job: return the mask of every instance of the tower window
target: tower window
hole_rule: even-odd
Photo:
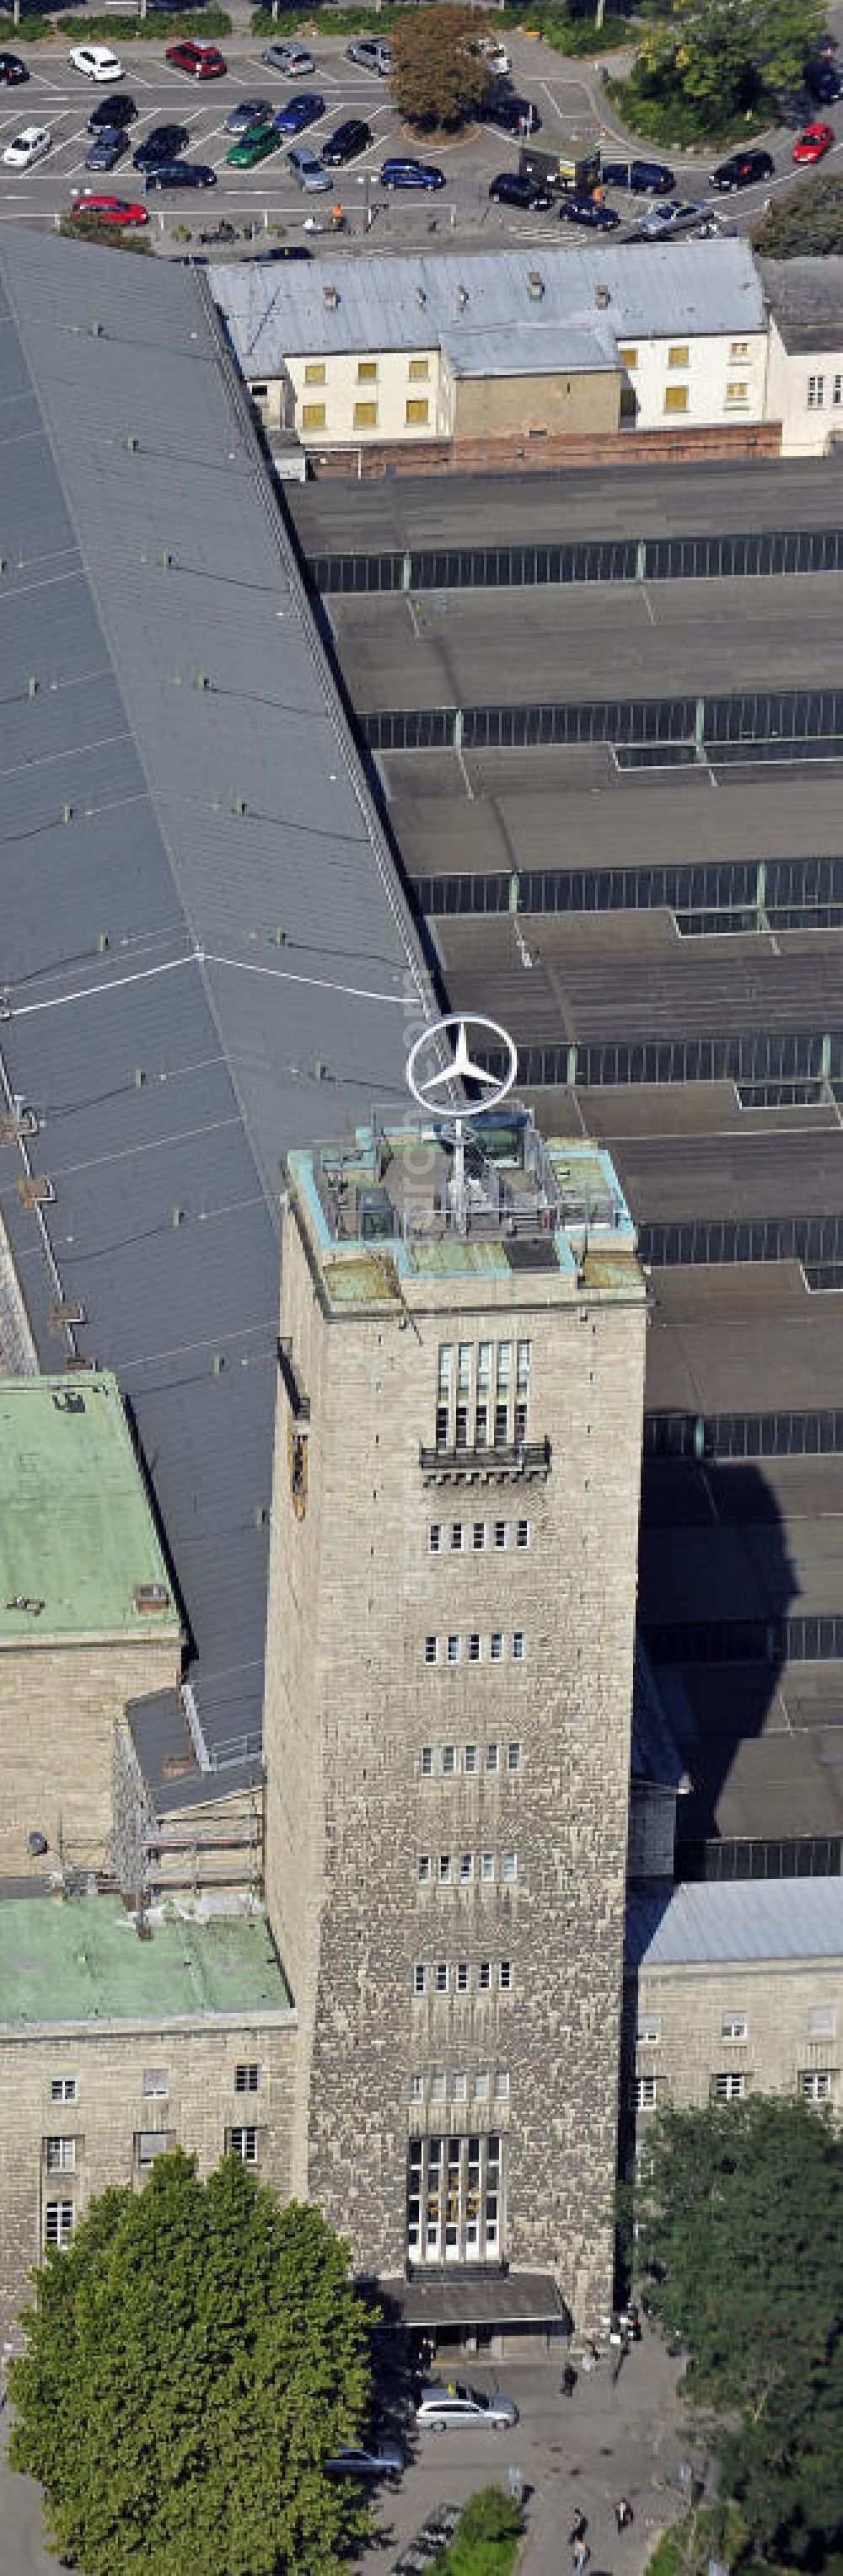
[[[421,1753],[421,1772],[424,1777],[432,1777],[433,1769],[433,1746],[424,1746]]]
[[[414,1993],[419,1996],[425,1996],[427,1989],[427,1972],[424,1964],[418,1963],[414,1969]]]
[[[438,1641],[436,1635],[427,1635],[425,1639],[424,1654],[426,1664],[434,1664],[438,1659]]]
[[[239,2093],[255,2093],[259,2090],[260,2074],[259,2064],[251,2062],[236,2065],[235,2074],[235,2091]]]
[[[478,1984],[480,1992],[488,1992],[491,1988],[491,1962],[481,1960],[478,1971]]]
[[[493,1632],[490,1643],[491,1661],[499,1661],[503,1659],[503,1636],[501,1632]]]
[[[521,1767],[521,1744],[517,1741],[513,1741],[508,1744],[507,1753],[507,1768],[510,1773],[516,1773]]]
[[[481,1641],[479,1633],[473,1632],[469,1638],[469,1661],[476,1662],[481,1659]]]
[[[429,1552],[438,1554],[441,1550],[441,1539],[442,1533],[440,1524],[432,1524],[429,1529],[428,1538]]]
[[[462,1883],[472,1882],[474,1870],[474,1862],[472,1853],[465,1853],[461,1855],[459,1867],[459,1876]]]
[[[520,1661],[524,1660],[524,1632],[516,1631],[513,1635],[512,1648],[514,1660]]]
[[[746,2090],[746,2078],[743,2071],[729,2071],[716,2074],[712,2080],[712,2090],[715,2100],[723,2102],[743,2098]]]
[[[517,1878],[517,1854],[513,1849],[503,1852],[502,1859],[502,1876],[504,1881],[513,1883]]]
[[[456,1771],[456,1747],[452,1745],[444,1745],[442,1752],[442,1768],[444,1776],[453,1776]]]
[[[473,1549],[478,1552],[484,1550],[486,1545],[486,1525],[483,1521],[473,1523]]]
[[[435,1989],[437,1993],[446,1993],[448,1989],[448,1967],[446,1962],[438,1962],[435,1969]]]
[[[71,2200],[46,2202],[44,2222],[44,2238],[46,2246],[63,2247],[69,2242],[72,2233],[74,2220],[74,2206]]]
[[[463,1545],[463,1530],[461,1522],[451,1525],[450,1542],[451,1550],[455,1552],[461,1552]]]
[[[459,1635],[449,1634],[447,1641],[447,1659],[450,1665],[459,1661],[460,1647]]]
[[[463,1961],[457,1964],[456,1975],[456,1985],[458,1993],[466,1993],[469,1989],[469,1970],[468,1963]]]
[[[487,1773],[494,1774],[498,1772],[499,1766],[499,1748],[497,1743],[487,1743],[486,1749],[485,1766]]]
[[[481,1856],[481,1878],[484,1883],[488,1883],[494,1880],[495,1870],[494,1855],[490,1852],[483,1852]]]
[[[446,1884],[450,1882],[451,1876],[451,1859],[449,1854],[440,1854],[438,1861],[438,1879],[440,1884]]]
[[[502,1550],[506,1548],[507,1542],[507,1527],[505,1521],[499,1521],[494,1523],[494,1545],[496,1549]]]
[[[512,1987],[512,1968],[510,1960],[501,1960],[499,1971],[499,1984],[501,1992],[510,1992]]]
[[[237,2156],[246,2166],[255,2167],[258,2162],[258,2129],[254,2126],[232,2127],[228,2134],[228,2150]]]
[[[530,1525],[529,1520],[519,1520],[516,1525],[516,1546],[520,1549],[527,1548],[530,1544]]]
[[[473,1744],[467,1744],[464,1749],[464,1771],[466,1776],[474,1776],[477,1771],[477,1747]]]
[[[421,1885],[430,1883],[431,1868],[429,1855],[421,1855],[418,1860],[418,1880]]]

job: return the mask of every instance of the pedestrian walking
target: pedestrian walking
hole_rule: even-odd
[[[587,2518],[578,2507],[574,2513],[569,2534],[569,2546],[573,2547],[583,2543],[587,2529]]]
[[[580,2539],[573,2551],[573,2564],[574,2576],[583,2576],[590,2558],[590,2551],[585,2541]]]
[[[562,2383],[562,2391],[567,2398],[572,2396],[576,2385],[577,2373],[570,2361],[564,2367]]]
[[[632,2526],[634,2518],[632,2506],[627,2497],[622,2497],[614,2507],[617,2530],[619,2534],[628,2529]]]
[[[520,2506],[522,2499],[522,2474],[519,2467],[511,2465],[508,2470],[508,2483],[511,2500],[516,2506]]]

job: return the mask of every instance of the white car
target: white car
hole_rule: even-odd
[[[95,82],[111,83],[124,78],[124,69],[118,57],[108,48],[94,44],[80,46],[69,54],[69,61],[71,66]]]
[[[419,2430],[430,2429],[443,2433],[448,2430],[481,2426],[490,2430],[511,2429],[518,2421],[518,2409],[512,2401],[498,2392],[487,2394],[460,2383],[452,2382],[445,2386],[434,2382],[423,2387],[419,2395],[416,2408],[416,2423]]]
[[[24,172],[48,152],[52,143],[52,135],[49,129],[30,126],[23,129],[5,148],[3,154],[4,165]]]

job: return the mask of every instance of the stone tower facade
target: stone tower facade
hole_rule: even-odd
[[[479,1122],[463,1201],[456,1208],[452,1148],[444,1128],[360,1135],[355,1151],[292,1156],[286,1210],[265,1713],[267,1900],[271,1923],[300,2018],[292,2178],[351,2240],[357,2265],[384,2278],[429,2266],[552,2274],[579,2325],[591,2322],[610,2298],[645,1311],[633,1229],[608,1157],[589,1144],[542,1143],[523,1110]]]

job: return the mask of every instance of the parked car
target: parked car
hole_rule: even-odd
[[[512,2401],[498,2392],[478,2391],[464,2384],[452,2383],[448,2386],[436,2383],[423,2385],[416,2406],[416,2423],[419,2429],[445,2430],[481,2426],[492,2431],[513,2428],[518,2422],[518,2409]]]
[[[95,171],[111,171],[128,151],[129,142],[126,130],[123,126],[115,128],[101,128],[92,141],[85,155],[84,168]]]
[[[166,124],[153,128],[133,154],[133,167],[138,170],[145,171],[178,159],[189,142],[189,130],[180,124]]]
[[[841,79],[834,63],[828,56],[824,55],[806,65],[804,78],[807,91],[816,105],[831,105],[841,96]]]
[[[334,183],[319,157],[306,146],[296,145],[287,153],[287,165],[299,185],[305,193],[317,193],[332,189]]]
[[[5,146],[3,153],[3,165],[22,171],[28,170],[50,150],[52,143],[51,129],[30,126],[25,128]]]
[[[376,37],[362,36],[352,40],[346,47],[346,59],[385,78],[392,69],[392,51],[388,43]]]
[[[257,125],[271,120],[274,113],[274,103],[267,98],[246,99],[236,103],[224,120],[223,132],[236,135],[247,132]]]
[[[158,164],[146,170],[145,190],[148,195],[153,189],[169,190],[204,189],[217,185],[217,175],[212,166],[176,159]]]
[[[496,78],[501,78],[509,75],[511,71],[511,61],[504,45],[494,34],[487,33],[477,38],[471,50],[485,60],[491,74]]]
[[[13,86],[27,82],[30,76],[28,68],[22,58],[15,54],[6,50],[0,50],[0,85]]]
[[[517,172],[500,172],[490,183],[488,193],[490,200],[529,211],[544,211],[551,207],[554,201],[551,191]]]
[[[320,93],[299,93],[292,96],[275,114],[275,124],[282,134],[296,135],[321,118],[325,111],[325,99]]]
[[[629,186],[632,193],[648,193],[659,196],[671,194],[676,186],[675,175],[670,166],[638,157],[629,164]]]
[[[708,210],[704,202],[671,199],[659,201],[642,216],[635,227],[635,237],[644,240],[664,239],[673,233],[693,228],[701,222],[707,220]]]
[[[374,2448],[340,2449],[336,2455],[324,2462],[325,2473],[335,2475],[350,2475],[366,2481],[384,2480],[394,2486],[399,2482],[404,2464],[402,2453],[395,2444],[383,2443]]]
[[[227,61],[216,44],[202,40],[186,40],[167,47],[165,51],[165,59],[175,68],[195,78],[208,79],[223,76],[227,70]]]
[[[808,124],[795,141],[792,152],[792,162],[799,164],[818,162],[832,147],[835,141],[834,129],[827,123],[814,121]]]
[[[231,145],[226,154],[226,164],[236,168],[249,169],[256,166],[281,147],[282,137],[271,120],[255,126]]]
[[[351,118],[344,121],[336,128],[322,147],[322,161],[329,167],[343,166],[357,157],[374,142],[372,128],[363,120]]]
[[[619,227],[620,219],[617,211],[589,195],[573,193],[563,198],[560,207],[560,219],[604,232],[613,231]]]
[[[380,173],[380,185],[387,189],[417,188],[431,190],[437,190],[445,186],[444,172],[436,166],[413,158],[405,158],[394,156],[384,161]]]
[[[313,255],[308,246],[284,243],[260,250],[252,255],[252,264],[268,264],[288,260],[311,260]]]
[[[289,77],[299,77],[313,74],[315,67],[314,61],[308,49],[289,40],[270,43],[263,51],[261,60],[268,66]]]
[[[541,120],[538,110],[533,102],[510,91],[491,91],[481,104],[477,114],[483,122],[492,124],[516,138],[540,130]]]
[[[105,192],[83,190],[74,192],[74,199],[70,211],[72,217],[92,215],[123,228],[143,227],[149,223],[148,211],[142,203]]]
[[[96,83],[116,81],[124,77],[124,69],[117,55],[110,49],[100,45],[81,45],[71,52],[68,58],[71,66]]]
[[[138,111],[134,99],[125,94],[117,94],[99,101],[93,109],[88,121],[88,131],[93,134],[104,128],[114,129],[121,126],[127,126],[137,118]]]
[[[774,162],[769,153],[764,150],[755,149],[736,152],[716,167],[710,175],[708,184],[722,192],[742,189],[768,179],[774,174]]]

